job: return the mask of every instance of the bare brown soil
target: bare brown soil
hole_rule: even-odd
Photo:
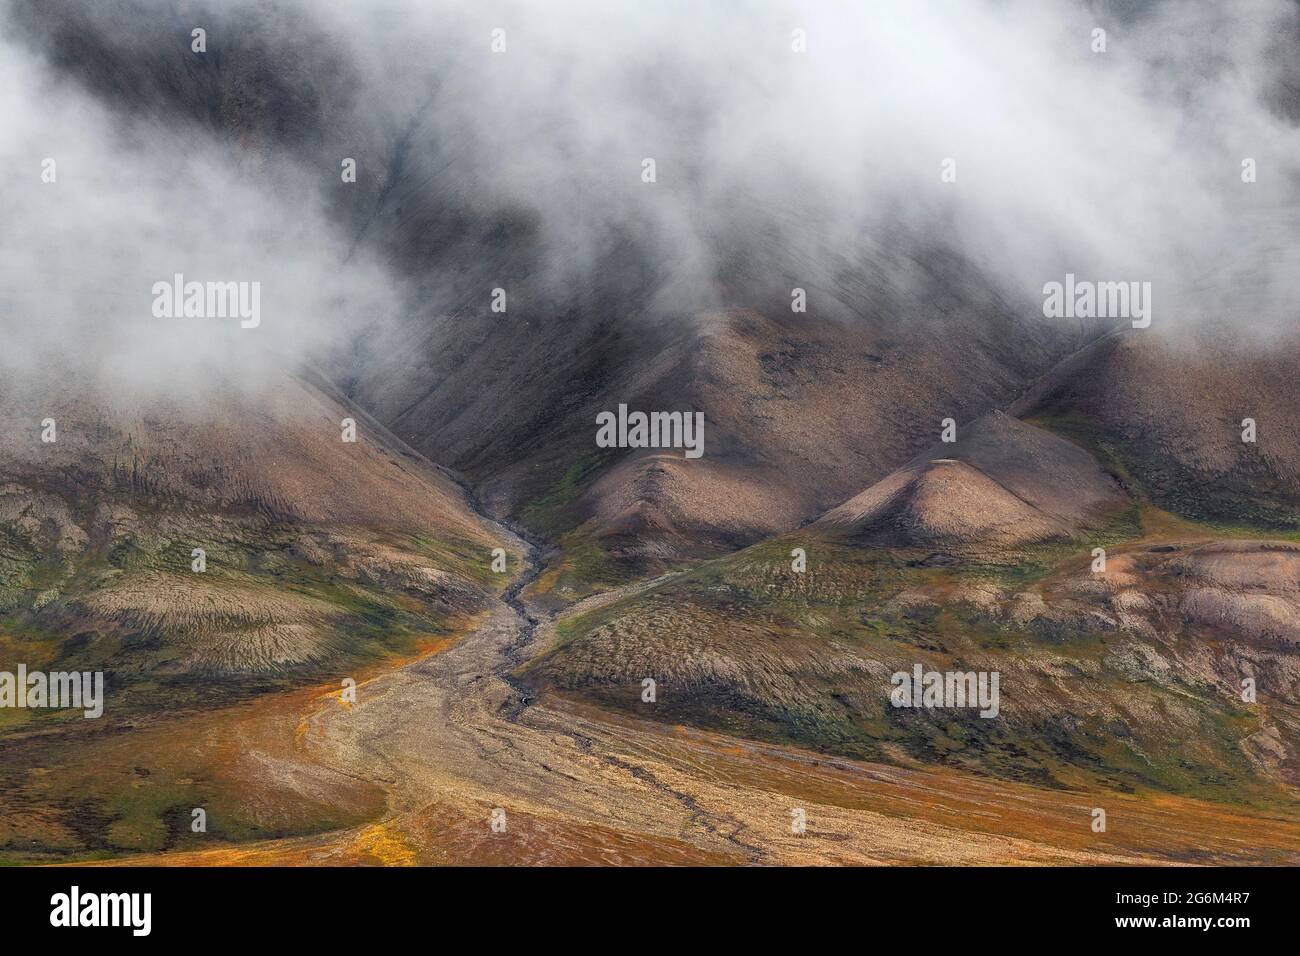
[[[275,724],[264,724],[271,737],[241,740],[240,764],[265,776],[327,772],[344,791],[363,780],[383,788],[385,809],[378,820],[323,835],[126,859],[122,863],[194,865],[369,864],[979,864],[1300,863],[1300,821],[1173,797],[1047,790],[960,773],[863,763],[618,716],[558,696],[530,702],[505,678],[530,627],[515,608],[504,603],[454,647],[377,676],[360,686],[357,705],[344,705],[333,695],[306,700],[290,748]],[[1091,831],[1094,807],[1107,810],[1107,832]],[[495,808],[505,810],[505,832],[494,832],[489,823]],[[806,833],[791,829],[795,809],[806,814]]]

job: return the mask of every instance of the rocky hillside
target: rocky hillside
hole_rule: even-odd
[[[194,693],[219,693],[231,680],[250,687],[269,678],[298,680],[394,652],[406,652],[444,632],[452,619],[474,613],[507,576],[489,571],[496,536],[470,507],[461,488],[325,385],[290,377],[252,395],[214,381],[201,405],[187,406],[187,398],[128,399],[65,383],[35,395],[35,383],[9,384],[0,395],[4,431],[0,445],[0,658],[8,662],[103,669],[115,693],[177,705]],[[344,441],[344,419],[355,423],[356,441]]]

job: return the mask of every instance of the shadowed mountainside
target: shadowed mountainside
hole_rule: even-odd
[[[1300,436],[1293,424],[1300,419],[1300,385],[1294,372],[1300,359],[1300,342],[1289,332],[1265,343],[1226,325],[1184,329],[1178,336],[1149,336],[1133,329],[1100,339],[1052,370],[1009,409],[1014,415],[1043,425],[1087,447],[1132,490],[1166,510],[1194,519],[1291,531],[1300,527]],[[1243,442],[1243,419],[1255,420],[1256,441]]]
[[[812,262],[792,261],[779,224],[816,210],[768,206],[737,195],[728,227],[714,232],[702,272],[652,221],[628,214],[579,266],[576,252],[526,196],[497,196],[473,159],[482,143],[451,134],[457,87],[452,64],[429,63],[426,95],[372,109],[357,102],[347,51],[292,7],[275,3],[247,14],[211,9],[208,56],[195,65],[186,18],[150,16],[141,4],[17,3],[16,22],[57,68],[125,115],[148,124],[190,123],[261,177],[314,184],[343,231],[400,276],[405,312],[392,327],[361,325],[325,360],[325,372],[396,435],[429,458],[466,474],[488,507],[560,542],[565,555],[556,568],[575,584],[612,583],[692,557],[718,554],[812,519],[931,443],[944,416],[964,421],[1005,404],[1075,346],[1084,330],[1052,324],[959,253],[894,223],[848,250],[828,247]],[[634,409],[704,411],[706,458],[595,449],[595,415],[623,403]],[[644,203],[644,185],[632,177],[626,186],[598,184],[611,203]],[[339,182],[339,156],[355,156],[362,173],[354,184]],[[509,291],[505,315],[489,309],[495,287]],[[807,313],[790,311],[795,287],[807,292]],[[133,32],[111,28],[116,21],[137,23]]]

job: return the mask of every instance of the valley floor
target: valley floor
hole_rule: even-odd
[[[455,645],[374,677],[359,686],[357,704],[343,704],[336,693],[277,695],[303,708],[290,742],[284,721],[248,722],[268,736],[241,739],[241,767],[317,801],[355,801],[357,786],[379,785],[385,806],[377,820],[317,835],[115,859],[112,864],[232,865],[451,864],[1300,864],[1300,818],[1286,819],[1177,797],[1042,789],[953,771],[869,764],[616,715],[555,696],[529,700],[508,680],[528,645],[556,622],[536,623],[518,599],[531,571]],[[1092,832],[1092,810],[1106,809],[1107,832]],[[503,833],[489,825],[497,809],[505,812]],[[795,810],[805,813],[806,832],[794,833]]]

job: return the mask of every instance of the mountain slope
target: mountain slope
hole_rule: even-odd
[[[253,10],[195,7],[209,16],[210,56],[192,57],[177,19],[154,16],[143,2],[41,4],[14,0],[15,24],[63,73],[130,117],[192,129],[265,178],[320,197],[356,252],[389,264],[402,307],[390,323],[358,320],[326,360],[325,372],[396,435],[423,454],[468,476],[485,505],[562,544],[568,563],[586,557],[578,575],[621,579],[693,556],[717,554],[810,521],[930,444],[945,416],[965,421],[1007,402],[1077,344],[1077,332],[1043,320],[1017,290],[1005,289],[968,257],[889,216],[850,243],[808,249],[791,239],[808,214],[790,197],[734,196],[723,227],[705,230],[698,249],[684,249],[679,224],[662,219],[654,193],[609,171],[577,187],[568,179],[535,183],[483,163],[485,127],[461,121],[467,91],[453,61],[404,64],[402,92],[377,104],[359,102],[350,79],[368,66],[351,60],[349,48],[293,5],[271,4]],[[640,410],[698,410],[706,415],[706,458],[688,464],[634,451],[596,449],[594,417],[621,404]],[[338,164],[344,155],[358,161],[357,183],[341,183]],[[508,75],[490,79],[491,96],[510,97]],[[556,215],[554,196],[571,197],[579,208]],[[791,311],[795,288],[806,294],[806,313]],[[507,293],[506,312],[491,310],[496,288]],[[683,117],[683,138],[704,134]]]
[[[1012,414],[1059,432],[1090,449],[1137,493],[1165,509],[1190,518],[1291,530],[1300,528],[1300,434],[1293,426],[1300,417],[1300,384],[1293,373],[1300,358],[1300,341],[1287,333],[1266,344],[1225,325],[1183,329],[1177,337],[1148,335],[1136,330],[1117,333],[1093,343],[1049,373],[1010,408]],[[1256,441],[1243,442],[1244,419],[1255,421]]]
[[[1069,533],[1065,524],[1054,521],[975,468],[954,459],[935,459],[918,469],[899,485],[889,477],[856,499],[843,511],[831,513],[825,520],[833,524],[840,514],[855,535],[881,541],[925,547],[958,548],[976,544],[1006,547],[1045,540]]]
[[[5,453],[0,465],[0,645],[7,665],[20,661],[105,668],[116,691],[137,685],[152,697],[151,681],[200,673],[229,678],[276,677],[290,680],[407,647],[436,635],[452,617],[474,612],[497,586],[489,569],[496,536],[470,508],[460,487],[322,386],[289,376],[251,393],[229,381],[211,380],[200,406],[177,394],[137,400],[94,388],[11,383],[0,395]],[[357,441],[342,441],[344,418],[356,421]],[[42,420],[55,420],[54,442],[41,442]],[[195,548],[203,550],[204,569],[195,572]]]
[[[1116,484],[1083,449],[1044,431],[994,411],[959,429],[959,441],[937,445],[857,496],[826,513],[813,528],[885,545],[958,549],[976,547],[1010,547],[1072,535],[1099,525],[1127,501]]]

